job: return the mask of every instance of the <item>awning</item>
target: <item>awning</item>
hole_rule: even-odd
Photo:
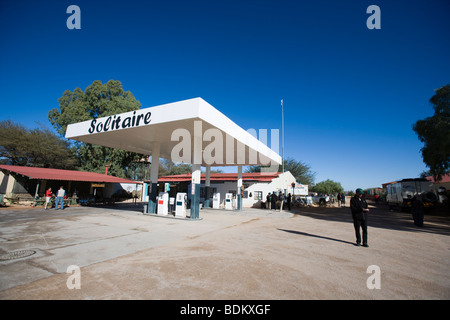
[[[159,157],[178,162],[173,156],[175,151],[179,151],[181,145],[186,146],[186,134],[190,139],[189,144],[188,157],[182,152],[176,154],[184,156],[185,163],[216,166],[243,165],[276,165],[281,164],[281,157],[265,144],[243,129],[201,98],[186,100],[90,120],[68,125],[65,137],[87,143],[105,146],[148,155],[152,155],[152,143],[156,141],[160,143]],[[209,152],[214,155],[214,162],[204,154]],[[201,152],[203,156],[198,159]]]

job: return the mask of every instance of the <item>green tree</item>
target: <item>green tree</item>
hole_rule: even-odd
[[[312,189],[312,191],[319,193],[325,194],[329,194],[342,193],[344,190],[341,184],[338,182],[332,181],[334,180],[327,179],[327,180],[317,183]]]
[[[172,161],[168,159],[160,159],[158,176],[159,174],[160,178],[161,176],[165,176],[176,175],[192,173],[192,165],[190,164],[181,163],[177,164]],[[223,170],[217,169],[211,169],[211,173],[221,173],[222,171]]]
[[[10,120],[0,121],[0,154],[1,160],[3,164],[20,165],[27,165],[28,161],[28,152],[23,148],[27,143],[28,133],[26,128],[21,125],[15,123]]]
[[[74,91],[66,90],[58,100],[59,104],[59,109],[56,108],[49,111],[49,120],[59,134],[64,135],[69,124],[88,120],[99,117],[103,117],[115,114],[137,110],[141,107],[140,103],[133,95],[130,91],[124,91],[120,81],[110,80],[105,84],[98,80],[96,80],[83,91],[78,87]],[[135,162],[142,158],[142,155],[130,152],[89,144],[78,142],[72,142],[76,151],[76,155],[79,160],[81,170],[104,173],[106,165],[111,165],[108,172],[119,177],[126,177],[127,168]]]
[[[175,175],[191,173],[192,171],[192,165],[190,164],[176,164],[170,160],[166,159],[162,159],[160,160],[159,169],[159,173],[158,171],[159,176],[164,176]]]
[[[284,165],[285,171],[290,171],[295,178],[297,182],[308,185],[313,185],[314,183],[316,173],[311,171],[311,167],[303,162],[295,160],[291,158],[284,159]],[[246,168],[246,172],[261,172],[261,166],[249,166]],[[277,172],[282,172],[282,165],[280,165]]]
[[[440,181],[443,175],[449,172],[450,156],[450,84],[448,84],[435,91],[435,95],[431,97],[430,102],[433,106],[434,110],[434,115],[425,119],[419,120],[413,125],[413,129],[416,133],[420,141],[424,143],[424,146],[421,150],[423,161],[430,170],[429,171],[436,181]]]
[[[21,125],[10,120],[0,121],[0,161],[5,164],[65,169],[75,169],[78,164],[76,158],[73,153],[68,142],[62,139],[47,129],[28,129]]]
[[[300,161],[297,161],[291,158],[288,158],[284,160],[284,167],[285,171],[290,171],[291,173],[299,183],[305,184],[308,185],[313,185],[314,183],[316,173],[311,171],[311,167],[308,165]],[[283,171],[282,170],[282,165],[280,165],[279,168],[279,172]]]

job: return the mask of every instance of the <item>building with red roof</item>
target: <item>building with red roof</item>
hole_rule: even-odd
[[[33,198],[36,194],[41,197],[45,197],[45,190],[51,187],[53,192],[56,192],[62,185],[69,196],[76,193],[78,197],[85,197],[94,196],[108,198],[112,196],[113,193],[117,191],[117,185],[124,184],[141,184],[141,182],[136,182],[131,180],[115,177],[110,175],[91,172],[45,168],[8,165],[0,165],[0,194],[4,194],[8,197],[17,196],[24,198]]]
[[[450,174],[446,174],[442,176],[441,180],[440,180],[436,182],[432,176],[429,176],[425,178],[430,181],[431,181],[436,185],[434,186],[440,187],[444,187],[447,189],[449,189],[450,187]]]
[[[243,181],[263,182],[270,182],[281,174],[281,172],[277,172],[263,173],[255,172],[257,173],[242,173],[242,177]],[[192,180],[192,173],[187,173],[189,174],[184,174],[167,176],[163,176],[158,178],[158,182],[186,182]],[[221,181],[219,182],[228,181],[237,181],[238,177],[238,173],[211,173],[210,178],[211,182],[216,181]],[[201,181],[206,181],[206,174],[201,174]]]
[[[298,184],[292,174],[289,172],[247,173],[242,173],[242,180],[243,186],[242,199],[243,207],[259,207],[266,202],[266,196],[270,193],[274,192],[278,194],[282,193],[286,195],[302,188],[307,195],[309,186]],[[221,207],[224,207],[225,194],[230,193],[235,200],[237,191],[236,184],[238,177],[238,173],[211,173],[210,178],[211,198],[218,193]],[[170,197],[175,197],[177,192],[186,192],[189,199],[191,192],[192,173],[168,176],[158,177],[159,191],[164,191],[164,184],[170,185]],[[200,202],[204,203],[206,195],[205,188],[206,174],[201,174],[200,193]],[[292,183],[296,184],[293,191],[292,187]],[[211,206],[213,201],[209,201]]]

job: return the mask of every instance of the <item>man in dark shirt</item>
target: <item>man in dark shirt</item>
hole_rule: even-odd
[[[271,196],[271,209],[275,209],[276,211],[277,207],[277,203],[278,197],[274,191]]]
[[[266,197],[266,207],[269,209],[271,209],[271,193],[269,192]]]
[[[363,246],[368,247],[367,221],[367,214],[369,211],[367,203],[363,197],[363,190],[360,188],[358,188],[354,197],[352,197],[350,203],[350,207],[352,214],[356,237],[356,245],[359,246],[361,245],[361,239],[360,228],[363,232]]]

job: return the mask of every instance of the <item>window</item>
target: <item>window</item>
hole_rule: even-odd
[[[255,191],[254,194],[254,200],[263,200],[262,195],[262,191]]]

